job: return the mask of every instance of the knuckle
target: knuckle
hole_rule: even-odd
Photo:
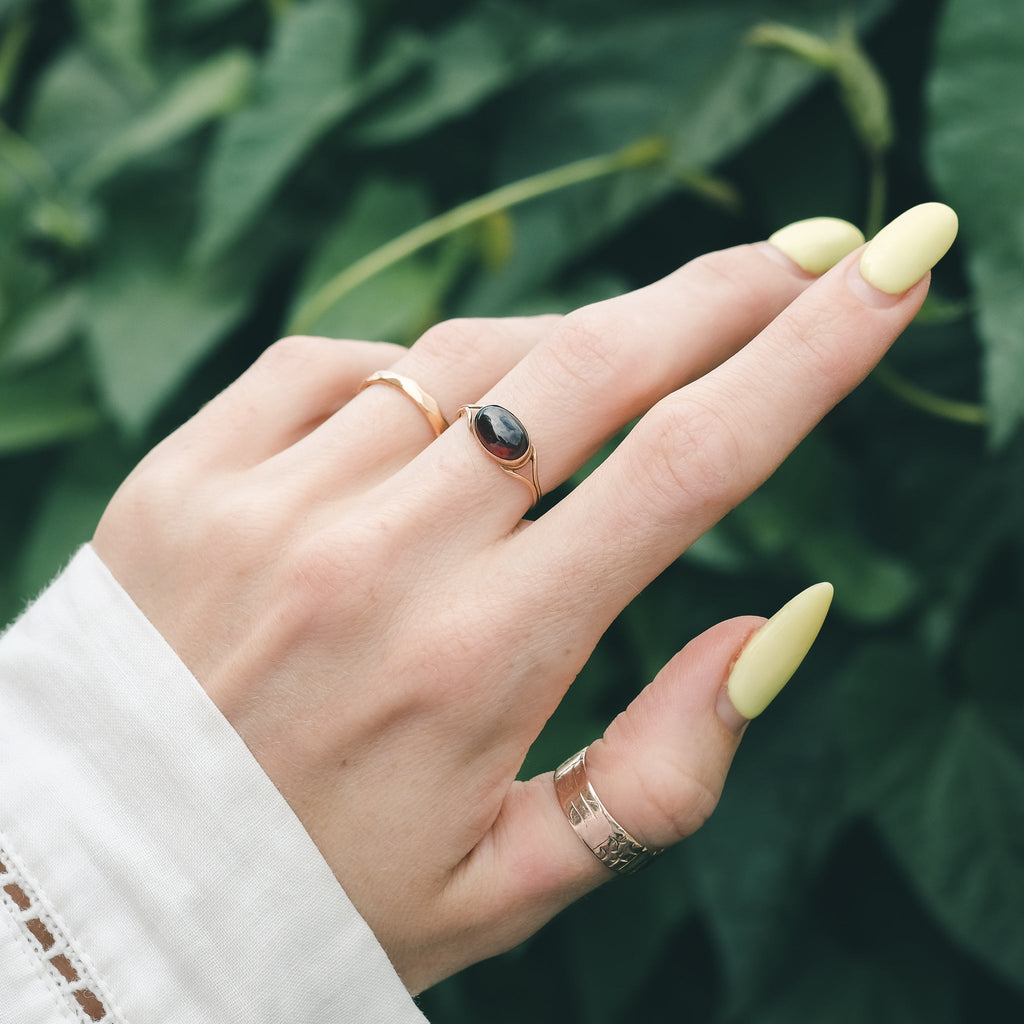
[[[736,288],[746,284],[746,280],[749,276],[749,265],[742,250],[724,249],[702,254],[689,262],[684,269],[686,273],[713,289]]]
[[[323,349],[326,339],[302,335],[290,335],[277,340],[268,346],[257,358],[255,367],[261,370],[281,371],[291,368],[305,366],[316,359]]]
[[[849,321],[843,310],[816,307],[807,309],[791,307],[781,325],[785,332],[776,358],[788,377],[814,381],[816,391],[832,406],[847,392],[842,382],[863,377],[863,371],[858,369],[858,352],[855,346],[842,343],[850,334]]]
[[[232,572],[259,572],[280,547],[278,535],[281,517],[275,513],[265,491],[248,486],[217,481],[193,489],[185,500],[178,496],[177,505],[182,512],[178,517],[178,547],[182,553],[198,551]]]
[[[290,595],[290,614],[306,627],[335,634],[340,630],[353,635],[364,629],[386,633],[392,619],[409,614],[409,607],[421,607],[428,574],[421,561],[423,550],[420,524],[398,505],[382,502],[369,514],[365,508],[333,513],[328,519],[311,520],[301,534],[292,539],[283,553],[271,562],[278,593]],[[287,536],[289,515],[276,513],[270,516]],[[272,547],[276,535],[269,538]]]
[[[318,371],[346,365],[351,359],[363,359],[367,350],[373,350],[381,366],[390,366],[407,351],[403,346],[388,342],[355,340],[306,335],[288,335],[270,344],[257,358],[253,368],[258,371],[268,371],[276,375],[297,370],[307,371],[313,369]]]
[[[742,465],[743,448],[734,421],[719,409],[682,393],[660,403],[645,418],[642,425],[646,433],[646,458],[638,461],[639,471],[644,474],[643,487],[654,501],[673,514],[686,515],[705,508],[731,507]]]
[[[303,618],[337,621],[340,615],[346,619],[361,618],[377,605],[376,595],[386,580],[386,572],[380,568],[390,563],[390,548],[386,541],[388,531],[384,523],[341,522],[327,532],[316,530],[295,544],[284,563],[287,577],[283,591],[293,595]]]
[[[660,769],[636,776],[636,784],[640,789],[644,803],[649,807],[653,819],[660,821],[665,837],[659,836],[659,842],[666,845],[683,840],[699,830],[717,808],[723,781],[718,778],[711,780],[702,777],[701,773],[666,764]]]
[[[765,318],[765,310],[773,308],[759,286],[759,276],[751,272],[751,265],[746,251],[741,248],[716,251],[699,256],[684,266],[679,273],[681,282],[693,301],[703,307],[720,308],[723,304],[747,317],[759,320]]]
[[[417,354],[446,363],[460,363],[477,355],[481,349],[484,340],[488,334],[488,322],[480,318],[454,318],[437,323],[429,328],[418,340],[413,347]]]
[[[168,507],[181,509],[195,489],[194,473],[180,454],[171,436],[147,454],[122,483],[109,502],[103,517],[104,523],[116,522],[125,534],[151,538],[160,536]],[[176,520],[179,524],[182,520],[179,515]]]
[[[619,383],[629,367],[621,340],[624,332],[617,326],[610,302],[584,307],[563,317],[555,332],[550,348],[551,355],[557,362],[560,373],[589,388],[604,386],[612,382]]]

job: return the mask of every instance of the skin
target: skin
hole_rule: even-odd
[[[860,279],[856,253],[817,280],[765,242],[704,256],[652,286],[560,317],[445,322],[411,347],[294,337],[274,345],[235,383],[147,456],[114,497],[93,538],[98,554],[195,675],[291,805],[413,993],[523,940],[574,899],[614,876],[580,843],[555,803],[550,774],[515,782],[527,750],[617,613],[684,549],[763,481],[818,420],[865,376],[914,315],[927,290],[927,276],[900,296],[884,295]],[[723,622],[688,644],[589,749],[590,778],[611,814],[647,846],[667,847],[696,830],[714,808],[746,722],[732,707],[724,689],[730,665],[763,619],[746,617]],[[642,417],[618,450],[578,488],[535,521],[524,521],[530,492],[487,459],[460,420],[436,441],[414,403],[388,387],[357,388],[363,377],[385,366],[411,377],[436,397],[450,421],[461,404],[494,402],[515,411],[535,441],[544,492],[562,482],[627,421]]]

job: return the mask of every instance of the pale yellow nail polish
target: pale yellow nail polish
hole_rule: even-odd
[[[825,272],[864,242],[864,236],[856,226],[842,219],[827,217],[817,217],[792,223],[780,229],[770,236],[769,242],[809,273],[818,274]]]
[[[786,604],[754,634],[743,649],[730,672],[727,684],[728,695],[734,707],[747,719],[755,718],[767,707],[787,683],[804,659],[818,634],[828,611],[833,595],[833,586],[828,582],[817,584],[803,591]]]
[[[866,249],[860,261],[860,271],[863,278],[877,289],[889,294],[899,294],[912,286],[943,257],[954,241],[958,228],[957,214],[945,204],[932,202],[913,207],[892,221],[875,236]]]

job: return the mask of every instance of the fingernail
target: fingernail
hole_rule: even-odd
[[[804,659],[818,634],[828,611],[833,595],[833,586],[824,581],[805,590],[785,605],[754,634],[742,650],[728,677],[727,689],[730,700],[737,711],[747,719],[753,719],[765,709],[784,687]]]
[[[782,252],[806,271],[813,274],[820,274],[829,269],[864,242],[864,236],[856,226],[842,219],[827,217],[817,217],[792,223],[780,229],[770,236],[768,242]]]
[[[895,219],[879,232],[867,247],[860,261],[860,272],[865,281],[886,294],[900,294],[912,286],[943,257],[954,241],[958,228],[957,214],[945,204],[932,202],[913,207]]]

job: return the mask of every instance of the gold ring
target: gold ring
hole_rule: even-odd
[[[440,436],[449,426],[436,400],[426,392],[412,379],[386,370],[380,370],[367,377],[360,386],[360,391],[373,384],[385,384],[403,393],[417,405],[427,420],[436,437]]]
[[[531,508],[539,501],[541,494],[537,465],[536,451],[523,424],[516,416],[503,407],[494,404],[485,406],[473,405],[462,406],[458,413],[459,417],[466,416],[470,431],[487,455],[497,462],[504,471],[516,477],[530,489],[532,496]]]
[[[554,772],[554,787],[558,802],[577,835],[598,859],[610,869],[622,875],[634,874],[663,851],[646,847],[637,840],[610,815],[591,785],[587,775],[584,749],[565,762]]]

